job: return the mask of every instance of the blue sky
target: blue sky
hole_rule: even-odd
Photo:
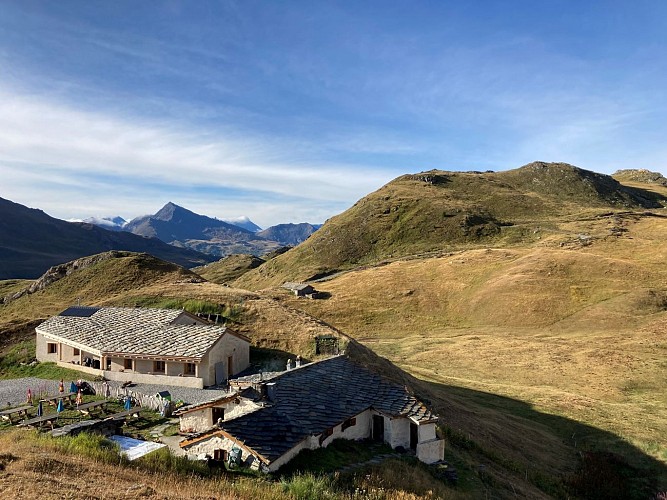
[[[0,196],[66,218],[117,214],[127,218],[157,211],[167,200],[219,219],[246,215],[263,227],[280,222],[322,222],[398,175],[435,168],[447,170],[506,170],[535,160],[567,162],[606,174],[621,168],[644,168],[667,173],[667,1],[414,1],[342,2],[284,1],[110,2],[5,0],[0,13]]]

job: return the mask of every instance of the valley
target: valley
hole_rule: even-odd
[[[433,217],[415,210],[383,225],[382,234],[393,234],[392,239],[374,243],[369,254],[359,243],[354,211],[379,199],[403,208],[424,202],[413,189],[445,197],[447,202],[436,210],[451,210],[452,194],[433,183],[411,177],[395,181],[403,191],[401,202],[384,194],[393,184],[332,220],[300,246],[264,261],[238,256],[191,271],[144,254],[121,252],[74,270],[40,290],[0,305],[0,318],[4,356],[19,342],[32,342],[34,325],[72,304],[171,307],[224,315],[234,329],[249,336],[254,347],[269,353],[297,353],[307,359],[314,357],[314,337],[333,333],[348,336],[348,351],[383,375],[409,387],[436,410],[447,443],[445,455],[464,475],[458,492],[475,499],[491,493],[501,498],[560,498],[592,487],[608,492],[613,488],[619,498],[641,498],[667,487],[667,394],[663,388],[667,373],[667,272],[664,267],[667,212],[654,201],[667,199],[667,189],[660,184],[628,181],[628,188],[604,178],[598,185],[580,171],[558,166],[556,177],[570,179],[569,196],[560,196],[556,188],[511,195],[512,202],[481,207],[468,200],[453,217],[457,221],[447,229],[450,239],[433,236]],[[312,276],[314,271],[327,276],[310,282],[328,298],[317,300],[298,298],[279,287],[284,280]],[[1,282],[2,295],[12,295],[30,282],[16,280]],[[516,198],[533,199],[531,210],[511,211]],[[465,188],[457,197],[475,192],[478,200],[501,196]],[[333,251],[317,253],[333,234]],[[373,208],[375,217],[384,220],[384,204]],[[478,174],[461,174],[464,181],[479,182]],[[626,477],[621,483],[609,482],[609,477]],[[347,241],[347,255],[336,253]],[[433,197],[431,205],[444,202]]]

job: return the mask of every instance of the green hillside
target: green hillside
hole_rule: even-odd
[[[230,255],[210,264],[194,268],[193,271],[209,281],[216,283],[227,283],[236,279],[250,270],[259,266],[265,262],[265,260],[250,254],[237,254]]]
[[[536,162],[517,169],[502,172],[470,173],[433,171],[401,176],[357,202],[353,207],[333,218],[301,245],[237,279],[236,286],[254,289],[277,285],[285,281],[313,279],[339,271],[388,259],[432,252],[457,250],[487,245],[498,246],[526,245],[538,241],[545,233],[562,231],[562,225],[574,219],[583,219],[614,210],[641,210],[661,207],[667,200],[665,196],[641,188],[624,186],[610,176],[590,172],[567,164]]]

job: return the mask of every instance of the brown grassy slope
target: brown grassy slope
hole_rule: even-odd
[[[559,233],[568,230],[562,226],[569,221],[591,217],[612,210],[641,209],[658,206],[667,199],[664,195],[638,188],[623,186],[611,177],[586,171],[566,164],[548,164],[537,162],[514,170],[495,173],[470,173],[434,171],[400,177],[360,200],[347,211],[327,221],[323,227],[301,245],[240,277],[236,282],[237,286],[252,289],[274,286],[288,280],[302,280],[387,259],[429,252],[461,250],[488,245],[499,247],[532,244],[540,238],[540,232]]]
[[[102,261],[92,266],[77,271],[51,284],[45,289],[25,296],[0,306],[0,335],[4,338],[9,337],[13,338],[17,331],[22,338],[31,338],[35,324],[53,315],[78,302],[85,305],[117,305],[132,306],[142,303],[146,297],[158,298],[173,296],[191,298],[214,298],[223,303],[235,303],[253,294],[205,282],[197,275],[179,266],[158,259],[146,254],[133,254],[129,253]]]
[[[236,255],[230,255],[210,264],[194,268],[193,271],[209,281],[220,284],[230,282],[239,277],[248,271],[255,268],[264,263],[264,260],[253,255],[247,254],[238,254]]]
[[[80,270],[39,292],[20,298],[0,311],[3,321],[10,317],[17,321],[28,321],[32,318],[53,315],[71,304],[76,297],[80,297],[82,303],[97,305],[123,305],[159,303],[166,299],[196,299],[218,303],[237,303],[242,310],[241,323],[231,327],[249,335],[257,346],[300,354],[308,359],[313,357],[313,340],[316,335],[340,333],[304,312],[273,299],[206,282],[197,282],[189,272],[143,256],[130,256],[101,262],[90,268]],[[548,430],[527,420],[504,415],[500,412],[486,409],[474,402],[465,403],[465,398],[451,396],[449,391],[427,385],[417,387],[419,382],[359,346],[354,352],[369,363],[378,367],[380,373],[412,386],[432,402],[437,412],[446,417],[446,422],[465,435],[473,436],[489,453],[526,463],[521,457],[542,458],[544,463],[539,467],[549,472],[571,470],[571,466],[564,466],[561,457],[570,453],[560,447],[558,439],[548,434]],[[512,496],[515,489],[525,498],[538,498],[543,495],[531,482],[521,478],[521,474],[501,463],[489,463],[488,476],[498,483],[492,489]],[[489,459],[478,450],[457,449],[449,446],[448,459],[455,458],[463,468]],[[475,475],[469,481],[475,491],[483,487]],[[31,338],[33,333],[26,330],[26,335]],[[521,438],[527,445],[518,444]]]
[[[649,456],[667,464],[667,394],[663,388],[667,372],[667,272],[665,268],[667,219],[662,217],[631,215],[596,219],[586,222],[592,243],[584,247],[568,234],[546,235],[537,246],[525,248],[470,250],[439,258],[405,261],[345,274],[317,284],[318,289],[331,293],[331,299],[319,301],[298,300],[282,294],[286,302],[304,309],[348,333],[409,372],[440,385],[507,396],[533,405],[540,412],[560,415],[609,431],[602,445],[616,450],[624,447],[613,435],[627,440]],[[610,236],[609,225],[623,227],[622,236]]]

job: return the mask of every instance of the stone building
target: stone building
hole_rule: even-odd
[[[238,394],[232,394],[204,402],[185,406],[175,411],[174,416],[179,416],[180,430],[183,433],[200,433],[208,430],[215,426],[217,422],[232,419],[257,409],[258,405],[250,399],[243,397]]]
[[[186,439],[179,444],[190,455],[207,455],[222,460],[235,447],[240,449],[242,460],[246,466],[268,472],[274,472],[293,458],[302,450],[325,447],[338,438],[355,440],[371,439],[387,443],[393,448],[401,447],[414,452],[418,459],[426,463],[433,463],[443,459],[445,442],[436,435],[437,417],[403,387],[387,380],[358,364],[344,354],[287,371],[263,383],[259,392],[266,395],[254,411],[235,418],[225,419],[217,426],[203,433]]]
[[[287,282],[282,285],[283,289],[284,288],[291,291],[295,295],[301,297],[311,296],[312,299],[313,294],[317,294],[315,288],[310,285],[303,283],[291,282]]]
[[[38,361],[53,361],[60,365],[103,377],[109,380],[201,388],[221,383],[249,366],[249,339],[224,327],[212,325],[184,311],[168,309],[103,307],[76,307],[69,308],[36,327],[36,353]]]

